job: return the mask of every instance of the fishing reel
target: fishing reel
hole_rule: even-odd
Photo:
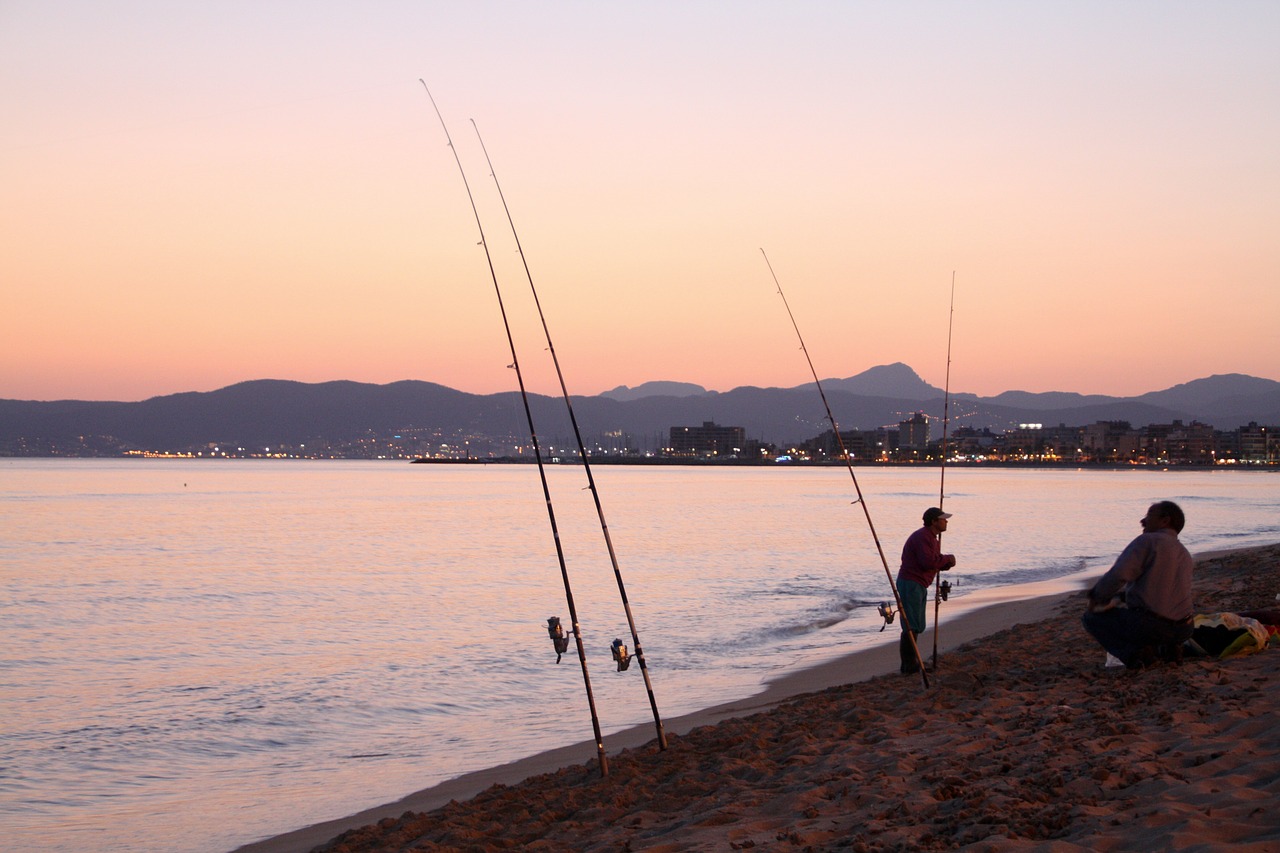
[[[887,602],[883,602],[878,605],[878,613],[884,621],[880,630],[882,633],[887,626],[893,623],[896,613]]]
[[[953,584],[950,580],[942,579],[938,585],[937,596],[942,601],[947,601],[952,588]],[[958,584],[959,580],[954,583]]]
[[[568,648],[569,640],[568,636],[562,627],[559,617],[552,616],[547,619],[547,628],[549,636],[553,643],[557,655],[556,664],[560,663],[562,655],[567,652]]]
[[[627,670],[630,664],[631,660],[627,647],[620,638],[615,638],[611,646],[612,656],[617,665],[617,671],[621,672]]]

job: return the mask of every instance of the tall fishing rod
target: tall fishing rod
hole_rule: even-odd
[[[660,750],[667,749],[667,740],[653,690],[642,647],[597,488],[581,433],[535,285],[509,208],[475,120],[471,120],[507,217],[522,261],[557,375],[595,507],[632,637],[634,653],[642,674],[653,716]],[[626,667],[625,656],[618,659],[620,668]]]
[[[515,370],[536,460],[562,578],[574,636],[591,717],[601,775],[608,776],[608,764],[590,680],[583,642],[564,554],[559,534],[539,442],[532,415],[528,396],[519,364],[516,349],[501,290],[476,204],[459,157],[439,108],[424,81],[420,78],[445,133],[448,145],[452,151],[459,169],[473,212],[492,278],[512,358],[511,367]]]
[[[945,498],[945,474],[947,459],[947,432],[949,421],[949,377],[951,362],[951,348],[954,307],[955,271],[952,276],[948,332],[946,368],[944,384],[944,408],[943,429],[941,449],[940,492],[938,507],[942,509]],[[938,639],[939,617],[942,585],[941,587],[940,572],[935,578],[935,609],[932,664],[936,672],[938,657]],[[942,535],[938,534],[939,545]]]
[[[901,597],[889,568],[885,554],[854,471],[851,459],[844,442],[813,363],[788,302],[765,251],[761,248],[762,253],[788,313],[810,368],[840,450],[853,484],[858,499],[853,502],[861,505],[892,591],[898,612],[902,614],[905,621]],[[904,632],[909,638],[925,688],[929,688],[929,679],[914,634],[908,625],[904,624]]]

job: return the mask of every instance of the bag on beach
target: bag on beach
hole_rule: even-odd
[[[1259,621],[1232,613],[1217,613],[1213,614],[1198,614],[1194,616],[1192,638],[1186,642],[1197,652],[1222,660],[1254,653],[1266,648],[1269,638],[1268,631]]]

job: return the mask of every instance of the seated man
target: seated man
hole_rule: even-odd
[[[1130,669],[1139,669],[1154,662],[1161,654],[1162,646],[1171,658],[1192,633],[1192,605],[1191,586],[1193,558],[1177,537],[1186,522],[1179,505],[1170,501],[1160,501],[1150,506],[1146,516],[1140,520],[1144,532],[1126,547],[1113,566],[1088,592],[1089,606],[1082,619],[1084,627],[1106,650]],[[1123,596],[1123,604],[1113,600]]]

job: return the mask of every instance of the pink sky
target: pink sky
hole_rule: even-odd
[[[515,218],[571,393],[590,394],[652,380],[681,380],[714,389],[805,384],[809,372],[759,249],[768,251],[821,375],[839,377],[900,360],[940,387],[944,383],[950,276],[957,276],[951,390],[989,395],[1012,389],[1131,395],[1229,371],[1280,380],[1280,6],[1272,2],[872,3],[564,3],[196,4],[12,0],[0,6],[0,287],[0,398],[132,400],[262,378],[383,382],[418,378],[481,394],[516,388],[491,280],[458,171],[418,78],[426,78],[446,118],[477,197],[530,390],[558,390],[510,233],[468,118],[478,122]]]

